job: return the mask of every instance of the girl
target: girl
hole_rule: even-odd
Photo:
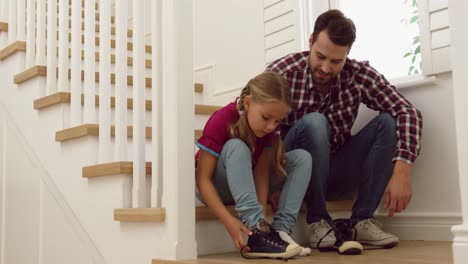
[[[299,149],[286,153],[279,135],[275,130],[288,113],[291,100],[289,84],[280,74],[273,72],[264,72],[249,81],[243,89],[239,98],[213,114],[206,124],[202,135],[196,144],[200,149],[196,155],[197,165],[196,175],[197,197],[211,208],[230,234],[237,248],[241,248],[241,254],[247,258],[265,257],[270,258],[289,258],[301,253],[305,254],[310,253],[310,249],[304,249],[296,244],[289,236],[294,225],[310,179],[312,163],[309,153]],[[271,226],[266,221],[266,209],[270,185],[274,184],[274,179],[282,185],[280,201]],[[230,214],[225,206],[234,204],[239,219]],[[250,236],[246,246],[243,239],[243,232]],[[272,174],[281,176],[275,178],[269,176]],[[275,173],[269,171],[273,166]]]

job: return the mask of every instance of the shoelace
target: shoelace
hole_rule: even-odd
[[[347,240],[351,240],[352,236],[352,224],[350,220],[348,219],[337,219],[333,221],[327,221],[327,222],[330,227],[330,228],[322,237],[318,242],[317,244],[317,248],[321,251],[325,248],[320,247],[321,243],[325,237],[326,237],[332,232],[334,232],[335,237],[336,241],[335,242],[335,246],[339,247],[340,246]]]

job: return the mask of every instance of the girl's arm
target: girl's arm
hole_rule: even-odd
[[[219,196],[211,180],[213,174],[217,163],[217,157],[203,150],[200,150],[200,154],[197,165],[196,176],[196,183],[199,191],[209,208],[211,208],[219,220],[223,223],[230,234],[237,248],[240,248],[245,245],[242,235],[243,232],[251,236],[251,232],[239,220],[239,219],[231,215],[224,205]]]
[[[270,175],[270,171],[271,163],[273,159],[273,151],[266,148],[261,154],[254,169],[254,179],[256,191],[259,203],[263,206],[263,213],[266,220],[267,212],[267,206],[269,190],[270,178],[269,180]]]

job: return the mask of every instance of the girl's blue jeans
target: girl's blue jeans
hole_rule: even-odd
[[[307,206],[307,223],[312,223],[324,219],[332,220],[326,209],[325,200],[349,199],[353,197],[357,190],[357,198],[353,207],[351,219],[358,220],[370,218],[378,206],[388,183],[392,175],[393,167],[392,160],[397,143],[395,118],[386,113],[382,113],[377,116],[355,135],[350,137],[340,149],[334,154],[330,155],[330,130],[328,122],[325,116],[319,113],[309,113],[301,118],[289,131],[284,140],[286,150],[303,149],[312,155],[313,163],[312,175],[305,198]]]
[[[251,230],[255,228],[258,221],[264,218],[263,213],[263,207],[259,202],[257,196],[254,182],[251,156],[251,152],[247,145],[240,139],[231,139],[225,143],[218,159],[216,169],[212,181],[223,203],[227,205],[234,204],[237,213],[242,222]],[[304,150],[298,149],[286,153],[287,162],[284,168],[288,174],[280,184],[281,192],[278,208],[273,218],[272,227],[278,231],[284,231],[290,234],[294,225],[308,186],[312,169],[312,161],[309,153]],[[203,202],[203,200],[197,190],[197,197]],[[271,183],[276,176],[270,176]]]

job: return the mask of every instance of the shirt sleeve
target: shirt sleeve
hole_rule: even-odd
[[[199,148],[210,153],[218,158],[225,143],[230,137],[229,130],[229,126],[226,122],[226,118],[223,117],[222,112],[216,112],[210,117],[205,126],[202,135],[195,143]]]
[[[377,111],[387,112],[396,118],[396,130],[398,141],[393,160],[401,160],[409,164],[413,164],[419,154],[421,146],[421,138],[423,123],[422,113],[417,109],[386,80],[384,76],[379,73],[366,63],[362,68],[355,76],[355,80],[363,92],[362,97],[363,102],[370,108]]]

